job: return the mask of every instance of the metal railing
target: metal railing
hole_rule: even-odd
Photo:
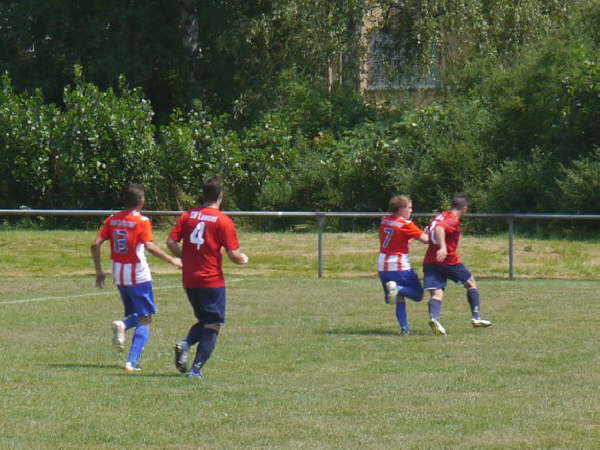
[[[235,217],[304,217],[315,218],[317,222],[317,256],[318,278],[323,277],[324,271],[324,236],[325,222],[327,218],[379,218],[389,214],[385,212],[305,212],[283,211],[223,211],[228,215]],[[552,219],[557,220],[600,220],[600,215],[583,214],[579,215],[562,214],[516,213],[505,214],[485,213],[469,213],[467,217],[480,218],[492,218],[506,220],[508,229],[508,275],[510,280],[514,280],[514,220],[527,220]],[[0,216],[107,216],[116,212],[116,210],[56,210],[34,209],[0,209]],[[148,216],[179,216],[183,211],[146,211],[142,212]],[[413,217],[433,217],[435,213],[413,213]]]

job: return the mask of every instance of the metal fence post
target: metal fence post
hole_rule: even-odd
[[[318,232],[318,278],[323,278],[323,236],[324,230],[325,216],[317,214]]]
[[[508,224],[509,230],[508,229],[509,245],[509,250],[508,254],[509,258],[509,279],[512,280],[514,279],[514,220],[511,216],[508,220]]]

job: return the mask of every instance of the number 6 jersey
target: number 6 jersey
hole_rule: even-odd
[[[169,239],[178,242],[182,241],[183,288],[209,288],[224,287],[225,283],[222,268],[222,256],[221,249],[232,250],[237,250],[239,246],[234,223],[229,217],[219,210],[214,208],[201,208],[184,212],[180,217],[169,234]]]
[[[138,211],[124,210],[110,216],[104,221],[103,225],[99,231],[99,235],[102,239],[111,241],[112,278],[116,285],[133,285],[151,281],[151,273],[145,257],[144,244],[153,240],[151,223],[149,219],[142,215]]]

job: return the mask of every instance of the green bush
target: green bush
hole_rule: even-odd
[[[568,166],[563,166],[558,173],[559,177],[557,181],[560,192],[562,194],[557,202],[557,207],[559,211],[567,211],[575,213],[579,213],[596,214],[600,213],[600,148],[596,148],[595,152],[589,156],[574,161]]]
[[[131,89],[126,86],[124,78],[120,79],[119,91],[108,90],[102,91],[93,84],[85,82],[80,68],[76,66],[74,86],[65,88],[64,99],[65,111],[58,124],[60,128],[60,139],[54,176],[57,196],[54,203],[64,208],[113,208],[120,205],[120,193],[127,182],[144,183],[151,193],[155,181],[157,148],[154,141],[153,112],[151,106],[138,89]],[[153,195],[148,195],[150,204]]]
[[[212,175],[221,174],[233,190],[247,178],[244,169],[244,156],[241,150],[238,134],[234,131],[227,129],[228,116],[215,117],[209,114],[199,102],[193,109],[186,113],[177,109],[171,117],[170,123],[160,128],[160,149],[157,160],[160,173],[160,197],[162,206],[184,209],[196,204],[200,195],[204,180]]]
[[[61,114],[56,107],[44,103],[41,93],[37,91],[32,95],[14,93],[9,75],[2,75],[0,97],[0,202],[6,209],[24,206],[37,208],[47,206],[51,201],[54,188],[53,166],[58,156],[56,126]]]

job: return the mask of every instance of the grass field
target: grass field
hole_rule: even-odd
[[[494,263],[486,260],[504,240],[465,240],[465,256],[476,275],[483,272],[480,282],[484,315],[495,322],[491,329],[472,329],[468,322],[468,307],[461,287],[449,288],[442,319],[450,334],[445,337],[432,336],[426,322],[426,304],[408,304],[413,336],[400,337],[391,305],[384,305],[378,282],[368,268],[373,262],[372,235],[328,235],[327,279],[315,279],[314,236],[245,234],[240,237],[252,260],[247,268],[230,270],[228,320],[202,380],[187,380],[172,367],[172,345],[191,326],[191,314],[175,273],[153,257],[149,261],[156,270],[155,288],[160,313],[156,316],[150,340],[141,362],[144,372],[130,376],[121,371],[123,356],[110,347],[110,322],[119,316],[121,306],[115,289],[94,290],[88,248],[93,232],[0,232],[0,406],[0,448],[243,448],[597,448],[600,441],[600,411],[597,406],[600,377],[600,357],[594,319],[600,313],[598,268],[585,258],[592,271],[573,281],[550,275],[562,264],[567,274],[576,273],[582,257],[570,243],[526,242],[537,256],[527,270],[544,273],[548,279],[495,280]],[[546,259],[543,254],[554,250],[565,252],[558,259]],[[506,276],[503,262],[498,262],[498,277]]]

